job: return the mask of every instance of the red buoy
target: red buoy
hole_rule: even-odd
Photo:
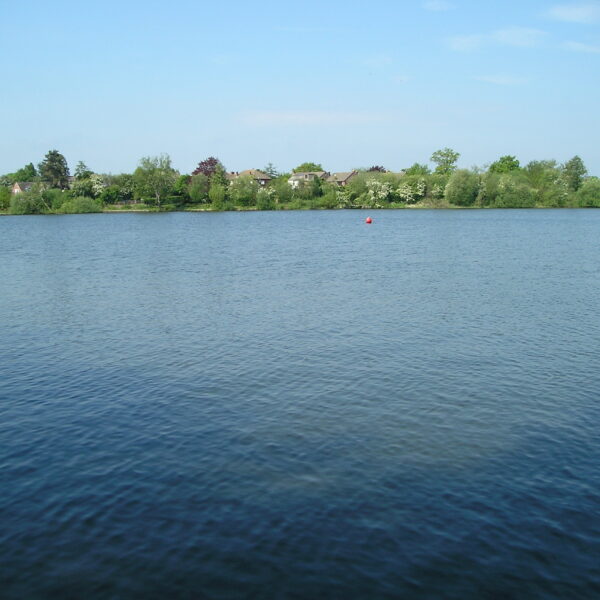
[[[365,221],[365,223],[370,224],[372,223],[372,221],[371,217],[367,217]]]

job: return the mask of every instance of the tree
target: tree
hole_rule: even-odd
[[[576,155],[562,166],[563,174],[568,186],[571,191],[578,191],[582,185],[584,178],[587,173],[587,170],[581,158]]]
[[[369,172],[376,172],[385,173],[388,171],[382,166],[372,166],[366,171]]]
[[[33,164],[34,163],[29,163],[14,173],[13,176],[15,182],[29,182],[34,181],[38,174]]]
[[[166,154],[153,157],[143,157],[133,175],[134,180],[137,190],[140,195],[148,195],[153,196],[157,206],[160,206],[161,199],[172,190],[179,173],[171,167],[171,158]]]
[[[236,206],[242,206],[246,207],[256,205],[256,197],[259,186],[255,179],[249,176],[243,176],[235,179],[230,187],[230,195],[231,199]]]
[[[189,175],[184,174],[178,176],[173,187],[173,190],[176,196],[180,197],[180,202],[184,203],[188,202],[190,198],[189,193],[189,186],[191,178]]]
[[[65,157],[56,150],[50,150],[46,155],[44,159],[38,166],[42,181],[47,182],[52,188],[66,189],[68,185],[69,170]]]
[[[261,170],[268,175],[273,179],[277,178],[279,175],[279,173],[274,165],[270,162]]]
[[[0,211],[7,210],[10,204],[11,194],[10,190],[7,186],[1,185],[0,188]]]
[[[423,164],[415,163],[410,167],[404,170],[404,175],[429,175],[431,171],[430,170],[429,166]]]
[[[600,207],[600,179],[596,177],[591,177],[586,179],[577,192],[577,196],[580,206],[585,207]]]
[[[508,173],[512,171],[520,170],[520,164],[518,160],[513,156],[507,155],[503,156],[489,166],[489,172],[494,173],[501,174]]]
[[[223,170],[225,170],[221,162],[216,158],[211,156],[204,160],[199,163],[197,167],[192,173],[192,175],[204,174],[210,179],[220,166]]]
[[[93,173],[85,164],[83,161],[79,161],[76,166],[74,173],[75,180],[80,180],[89,178]]]
[[[453,173],[456,169],[456,163],[461,155],[449,148],[444,148],[433,153],[430,159],[433,162],[437,164],[435,171],[436,174],[440,174],[447,175]]]
[[[208,176],[200,172],[199,174],[192,176],[188,189],[188,193],[191,199],[195,203],[207,203],[210,184]]]
[[[445,189],[445,198],[451,204],[459,206],[471,206],[475,203],[479,190],[479,176],[467,170],[457,170],[452,175]]]
[[[322,165],[311,162],[306,162],[293,169],[293,173],[304,172],[320,172],[324,171]]]
[[[223,185],[217,183],[213,183],[210,187],[209,192],[209,198],[215,210],[221,210],[224,206],[227,190]]]

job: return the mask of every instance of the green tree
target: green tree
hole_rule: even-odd
[[[143,157],[133,175],[137,193],[140,197],[149,196],[153,197],[156,205],[160,207],[162,198],[171,192],[178,176],[178,172],[171,166],[171,158],[166,154],[152,157]]]
[[[268,175],[273,179],[277,178],[279,175],[279,173],[274,165],[270,162],[261,170]]]
[[[234,205],[243,207],[254,206],[256,203],[256,198],[259,186],[254,178],[247,176],[235,178],[230,187],[230,197],[234,204]]]
[[[179,202],[183,203],[187,203],[190,199],[189,192],[189,185],[191,178],[189,175],[180,175],[175,182],[173,189],[175,194],[179,199]]]
[[[66,160],[64,156],[56,150],[50,150],[38,167],[42,180],[47,183],[53,188],[64,189],[68,187],[69,168]]]
[[[71,186],[70,192],[73,197],[89,197],[91,198],[95,196],[93,183],[90,178],[84,178],[80,179],[76,179]]]
[[[587,170],[581,158],[576,155],[568,161],[562,166],[563,174],[569,189],[575,192],[579,190],[582,185],[584,178],[587,173]]]
[[[585,207],[600,207],[600,179],[596,177],[590,177],[583,182],[577,193],[577,198],[580,206]]]
[[[213,182],[210,186],[209,193],[208,195],[214,209],[217,210],[223,210],[227,194],[226,191],[226,187],[221,184]]]
[[[4,211],[7,210],[10,204],[11,194],[10,188],[6,186],[2,185],[0,188],[0,211]]]
[[[496,196],[494,202],[494,206],[505,208],[531,208],[535,206],[536,200],[536,191],[520,178],[510,174],[504,173],[498,180]]]
[[[431,171],[430,170],[429,166],[423,164],[415,163],[410,167],[404,170],[404,175],[429,175]]]
[[[76,180],[88,179],[93,173],[85,164],[83,161],[79,161],[76,166],[74,173],[74,176]]]
[[[444,148],[444,149],[435,151],[429,159],[436,164],[435,173],[437,174],[448,175],[452,173],[456,170],[456,163],[461,155],[450,148]]]
[[[11,179],[12,179],[11,183],[18,182],[30,182],[35,181],[38,175],[33,163],[29,163],[11,175]]]
[[[304,172],[320,172],[324,171],[322,165],[316,163],[310,162],[306,162],[293,169],[293,173]]]
[[[461,169],[454,172],[450,178],[446,186],[444,194],[447,201],[451,204],[459,206],[472,206],[476,201],[478,194],[480,185],[479,176],[468,170]]]
[[[502,174],[512,172],[520,169],[520,164],[516,157],[508,155],[505,155],[500,158],[489,166],[489,172],[493,173]]]
[[[193,203],[206,203],[208,200],[208,196],[210,185],[210,181],[208,176],[200,172],[199,174],[192,176],[188,189],[188,193]]]

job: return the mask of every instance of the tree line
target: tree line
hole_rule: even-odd
[[[432,153],[430,160],[435,166],[416,163],[395,173],[380,165],[357,169],[344,188],[317,175],[294,188],[288,183],[291,173],[281,173],[270,163],[261,170],[271,178],[264,186],[252,175],[230,177],[220,159],[211,156],[201,161],[191,174],[181,174],[175,169],[168,155],[142,157],[134,173],[97,174],[80,161],[71,177],[66,158],[56,150],[49,151],[37,167],[30,163],[17,171],[0,177],[0,211],[15,214],[40,214],[98,212],[105,210],[256,210],[342,208],[400,208],[410,206],[438,208],[461,207],[522,208],[545,207],[600,207],[600,179],[589,175],[581,158],[577,156],[562,164],[554,160],[534,160],[522,166],[515,156],[504,156],[483,168],[459,169],[457,165],[460,154],[448,147]],[[295,168],[292,173],[326,171],[319,163],[307,162]],[[10,193],[14,182],[28,182],[28,189],[18,194]]]

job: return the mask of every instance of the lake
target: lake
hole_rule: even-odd
[[[600,598],[600,210],[401,211],[115,214],[0,218],[0,582],[2,598],[311,598]]]

